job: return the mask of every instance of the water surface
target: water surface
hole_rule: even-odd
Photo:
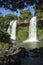
[[[43,41],[38,41],[40,42],[35,42],[23,43],[22,42],[18,43],[17,44],[18,47],[23,47],[29,49],[38,48],[43,47]]]

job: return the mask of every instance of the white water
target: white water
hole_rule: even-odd
[[[32,16],[32,19],[30,21],[29,32],[29,38],[22,43],[34,42],[37,42],[37,28],[36,27],[37,23],[37,19],[35,15],[33,18]]]
[[[16,27],[17,23],[16,22],[18,21],[14,20],[16,21],[11,21],[7,31],[10,35],[10,39],[12,40],[16,40]]]

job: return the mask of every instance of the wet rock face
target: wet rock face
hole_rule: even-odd
[[[29,50],[26,49],[21,47],[20,49],[22,50],[18,53],[19,58],[20,57],[27,57],[25,56],[31,57],[29,56],[34,57],[41,57],[42,56],[43,58],[43,47],[39,48],[37,48]]]
[[[43,47],[39,48],[37,48],[29,50],[22,47],[18,48],[22,50],[16,54],[12,55],[11,55],[6,56],[5,54],[5,57],[0,59],[0,65],[4,65],[2,64],[9,65],[20,65],[21,63],[21,58],[26,58],[27,57],[28,59],[29,57],[32,62],[31,57],[34,58],[35,57],[36,58],[40,58],[38,57],[43,58]]]
[[[35,48],[37,49],[29,50],[29,56],[35,57],[39,57],[39,49]]]
[[[42,56],[43,58],[43,47],[39,48],[36,48],[32,50],[30,50],[28,51],[32,53],[29,54],[33,53],[33,56],[36,57],[41,57]]]
[[[43,58],[43,48],[42,46],[39,50],[41,58],[42,56]]]
[[[21,62],[20,58],[16,55],[10,55],[7,57],[6,55],[4,58],[0,60],[0,65],[20,65],[21,63]]]
[[[25,48],[22,47],[18,48],[22,50],[18,53],[19,58],[20,57],[23,57],[28,56],[29,53],[28,52]]]

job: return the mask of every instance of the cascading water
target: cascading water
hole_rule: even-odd
[[[12,40],[16,40],[16,27],[17,23],[16,22],[18,21],[14,20],[16,21],[11,21],[7,31],[10,35],[10,39]]]
[[[37,28],[36,30],[37,20],[35,15],[33,18],[32,16],[32,19],[30,21],[29,32],[29,38],[22,43],[35,42],[37,41]]]
[[[29,32],[29,41],[37,41],[37,31],[36,27],[37,21],[36,16],[32,17],[32,19],[30,21]]]

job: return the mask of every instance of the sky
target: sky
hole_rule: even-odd
[[[27,8],[24,8],[24,10],[29,10],[27,11],[31,12],[32,16],[36,15],[35,14],[35,12],[34,5],[30,5],[32,6],[28,6]]]
[[[0,9],[0,13],[2,13],[4,17],[6,14],[13,14],[19,16],[20,16],[20,10],[18,9],[17,11],[19,12],[8,10],[10,9],[6,9],[2,7]],[[27,10],[31,12],[32,15],[36,14],[35,13],[34,7],[32,6],[28,6],[28,7],[23,9],[23,10]]]
[[[17,14],[16,11],[12,11],[8,9],[6,9],[2,7],[0,9],[0,14],[1,12],[3,16],[7,15],[8,14],[13,14],[19,16],[20,16],[20,11],[21,10],[17,10],[19,11]]]
[[[2,13],[4,17],[6,14],[13,14],[19,16],[20,16],[20,10],[18,9],[17,11],[19,12],[8,10],[10,9],[6,9],[2,7],[0,7],[0,13]],[[30,5],[32,6],[28,6],[26,9],[26,7],[22,10],[29,10],[27,11],[31,12],[32,16],[34,16],[35,12],[34,5]],[[38,4],[38,2],[40,0],[36,0]]]

